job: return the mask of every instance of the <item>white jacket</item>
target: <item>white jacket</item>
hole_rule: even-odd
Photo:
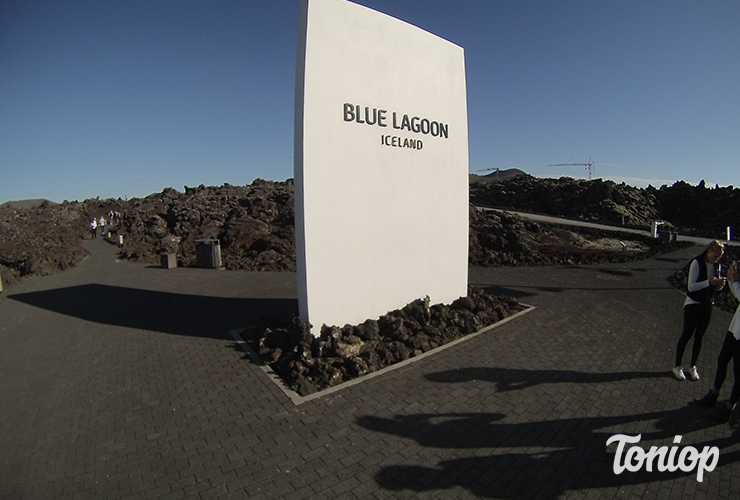
[[[732,332],[733,336],[738,340],[740,340],[740,305],[738,305],[730,324],[728,331]],[[734,296],[740,301],[740,281],[735,281],[730,284],[730,289]]]

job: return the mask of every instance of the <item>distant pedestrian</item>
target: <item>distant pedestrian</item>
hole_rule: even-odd
[[[101,215],[98,222],[98,226],[99,226],[101,230],[101,234],[103,234],[104,236],[106,222],[105,218]]]
[[[727,280],[720,276],[720,267],[718,262],[724,252],[724,246],[722,242],[714,239],[702,253],[691,261],[687,286],[688,290],[683,309],[683,330],[677,345],[675,365],[671,372],[679,380],[686,380],[686,373],[691,380],[697,381],[700,377],[696,365],[701,348],[702,339],[710,321],[712,309],[712,298],[715,292],[721,290]],[[685,348],[692,336],[694,337],[689,370],[684,370],[682,363]]]
[[[97,235],[97,223],[95,219],[94,217],[90,223],[91,239],[96,239]]]
[[[740,398],[740,305],[738,305],[727,332],[717,360],[717,370],[713,386],[707,395],[695,402],[703,406],[714,406],[718,398],[720,390],[726,377],[729,362],[733,359],[734,382],[729,400],[709,413],[716,421],[727,422],[736,404]],[[740,301],[740,270],[736,261],[728,270],[728,279],[730,283],[730,291]]]

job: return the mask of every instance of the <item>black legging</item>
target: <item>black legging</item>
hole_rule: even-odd
[[[684,324],[683,331],[677,345],[676,360],[675,366],[681,366],[684,352],[689,339],[693,336],[694,340],[692,349],[691,362],[689,366],[695,366],[699,356],[703,336],[706,331],[710,321],[712,308],[711,302],[708,304],[689,304],[684,307]]]
[[[728,331],[725,338],[717,360],[717,371],[713,388],[719,390],[725,380],[727,372],[727,367],[730,361],[733,360],[733,371],[735,380],[729,402],[734,406],[740,399],[740,341],[736,339],[732,333]]]

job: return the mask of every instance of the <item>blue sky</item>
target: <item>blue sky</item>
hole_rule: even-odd
[[[69,199],[145,196],[168,187],[251,183],[255,178],[282,180],[293,176],[293,104],[299,0],[241,1],[141,0],[46,1],[5,0],[0,3],[0,202],[28,198]],[[357,2],[421,27],[465,48],[468,96],[470,172],[491,168],[519,168],[533,175],[586,177],[584,167],[552,167],[547,164],[595,162],[595,176],[641,185],[705,180],[710,185],[736,185],[740,156],[740,5],[737,0],[559,0],[362,0]]]

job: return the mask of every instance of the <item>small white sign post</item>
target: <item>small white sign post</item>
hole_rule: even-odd
[[[356,324],[398,308],[418,298],[429,296],[432,303],[446,303],[467,294],[468,213],[468,144],[464,49],[414,26],[346,0],[302,0],[296,86],[295,155],[295,204],[298,289],[300,317],[314,326]]]

